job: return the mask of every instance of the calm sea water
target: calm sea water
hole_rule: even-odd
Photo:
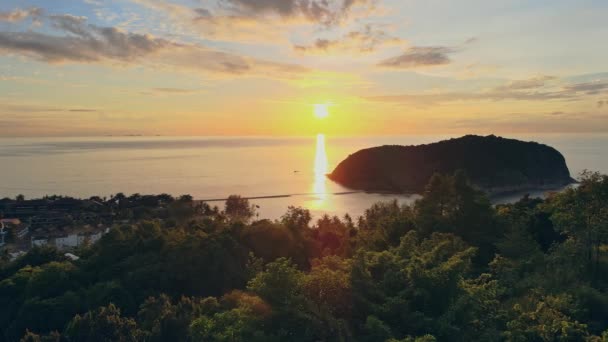
[[[335,165],[350,154],[362,148],[386,144],[399,144],[406,145],[435,142],[451,136],[420,136],[336,138],[320,135],[314,137],[280,138],[124,137],[80,138],[0,138],[0,197],[13,197],[21,193],[30,198],[53,194],[87,197],[94,195],[107,196],[119,192],[149,194],[169,193],[173,195],[190,194],[197,199],[213,199],[224,198],[231,194],[239,194],[247,197],[274,196],[280,195],[285,197],[252,200],[259,206],[260,217],[279,218],[289,205],[302,206],[310,209],[317,216],[325,213],[340,216],[348,213],[357,217],[374,202],[396,199],[404,203],[412,203],[416,197],[359,193],[341,194],[350,191],[324,178],[324,174],[332,171]],[[515,136],[510,137],[541,142],[553,146],[563,153],[573,176],[586,169],[608,173],[608,135],[555,135]]]

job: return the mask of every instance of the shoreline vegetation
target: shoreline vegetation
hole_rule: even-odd
[[[493,205],[485,194],[474,188],[462,171],[451,175],[433,175],[419,199],[413,205],[399,205],[396,201],[374,204],[360,218],[325,216],[314,222],[308,209],[292,207],[278,220],[258,219],[255,206],[241,196],[230,196],[221,209],[194,200],[190,197],[122,195],[82,200],[51,197],[33,202],[18,197],[19,206],[5,205],[4,209],[48,210],[72,221],[44,221],[55,230],[64,225],[84,224],[108,226],[108,231],[95,243],[85,243],[69,250],[69,255],[50,245],[40,245],[11,261],[4,251],[0,260],[0,341],[333,341],[360,341],[419,342],[448,341],[607,341],[608,332],[608,176],[587,172],[582,174],[579,184],[539,200],[525,196],[516,203]]]

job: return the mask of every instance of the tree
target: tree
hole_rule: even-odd
[[[271,304],[276,305],[289,305],[299,300],[301,297],[303,281],[303,274],[294,266],[290,260],[284,258],[280,258],[273,262],[268,264],[265,271],[260,273],[249,282],[247,288],[251,291],[257,294]]]
[[[508,330],[504,333],[507,341],[585,341],[589,336],[586,325],[570,318],[567,312],[575,307],[571,297],[567,295],[559,295],[557,296],[547,296],[539,299],[531,308],[527,309],[520,305],[516,304],[513,311],[515,316],[507,325]]]
[[[249,200],[240,196],[236,195],[232,195],[227,198],[225,205],[224,213],[233,221],[248,222],[255,214],[255,206],[249,204]]]
[[[267,220],[261,220],[253,223],[242,230],[241,235],[243,243],[251,249],[254,254],[267,262],[270,262],[282,257],[288,258],[297,264],[302,267],[307,267],[308,263],[309,255],[312,251],[306,248],[306,237],[299,232],[295,230],[287,228],[285,225]]]
[[[608,241],[608,176],[603,176],[598,173],[582,172],[579,187],[571,188],[550,198],[548,205],[552,213],[551,218],[560,231],[572,237],[585,254],[587,266],[594,282],[599,274],[600,261],[602,253],[601,246]]]
[[[289,206],[287,212],[281,217],[281,221],[284,225],[290,229],[295,230],[300,230],[308,228],[310,221],[311,223],[312,217],[310,211],[307,209],[299,207]]]
[[[373,204],[364,214],[359,221],[357,236],[357,244],[368,249],[378,250],[382,250],[399,245],[401,237],[411,230],[415,229],[415,218],[414,213],[411,207],[406,205],[400,205],[396,200],[389,202],[382,202]]]
[[[119,308],[112,304],[109,306],[90,311],[83,316],[78,315],[73,318],[66,328],[65,335],[68,339],[76,341],[106,342],[117,341],[123,342],[132,341],[140,341],[143,337],[143,332],[138,328],[137,324],[133,319],[122,317]]]
[[[192,321],[204,314],[212,314],[216,311],[217,301],[208,305],[216,299],[214,297],[210,300],[188,297],[183,297],[174,304],[167,295],[162,294],[157,297],[150,297],[142,304],[138,313],[138,321],[141,327],[146,333],[147,341],[184,341],[188,340],[190,332],[190,325]]]
[[[470,244],[478,248],[476,263],[484,266],[493,258],[495,250],[495,244],[502,235],[502,228],[496,218],[495,212],[488,198],[481,192],[471,187],[464,173],[460,171],[451,176],[434,174],[426,188],[423,198],[417,201],[415,205],[416,215],[416,224],[418,231],[426,235],[436,232],[447,232],[456,234]]]
[[[20,342],[61,342],[62,340],[61,334],[55,331],[47,335],[39,335],[28,330],[27,330],[25,335],[21,338]]]
[[[460,238],[452,234],[433,233],[428,239],[421,238],[419,233],[411,231],[403,237],[399,246],[380,252],[359,251],[353,262],[351,277],[354,307],[353,312],[355,326],[363,326],[370,315],[374,316],[390,328],[393,337],[397,338],[444,332],[440,328],[441,317],[449,311],[453,302],[466,293],[461,282],[466,276],[471,266],[471,262],[476,250],[467,246]],[[437,337],[454,338],[454,336],[445,335]]]
[[[281,220],[251,220],[249,201],[236,196],[225,212],[165,196],[132,196],[121,201],[123,214],[132,210],[151,220],[115,226],[96,243],[78,251],[79,261],[68,261],[60,251],[46,247],[33,248],[23,257],[0,264],[0,341],[136,341],[248,341],[259,342],[360,341],[417,342],[448,341],[608,341],[608,247],[608,194],[607,177],[594,174],[584,176],[580,186],[543,199],[524,198],[516,203],[494,207],[459,174],[433,177],[423,197],[413,206],[390,202],[374,205],[355,223],[352,219],[324,216],[311,225],[311,214],[307,209],[290,207]],[[112,200],[105,205],[114,210],[118,204]]]
[[[345,318],[349,318],[352,310],[352,292],[350,278],[351,269],[350,260],[344,260],[336,256],[329,256],[322,259],[317,259],[313,261],[311,271],[305,275],[303,282],[303,291],[307,299],[314,303],[317,307],[317,311],[326,311],[335,316]]]
[[[222,309],[215,312],[210,312],[194,320],[190,327],[190,334],[193,339],[197,341],[251,341],[258,342],[274,340],[264,332],[264,323],[270,317],[272,310],[270,306],[258,296],[248,293],[240,291],[232,291],[222,297],[221,302]]]

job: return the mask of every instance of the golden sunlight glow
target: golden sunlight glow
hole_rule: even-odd
[[[326,189],[326,175],[328,172],[328,160],[326,151],[325,140],[325,135],[321,134],[317,134],[317,138],[315,159],[314,172],[314,180],[313,191],[319,201],[323,202],[327,196]],[[317,203],[318,205],[323,203]]]
[[[323,119],[328,117],[329,115],[329,105],[327,104],[315,104],[314,107],[314,112],[315,116],[319,119]]]

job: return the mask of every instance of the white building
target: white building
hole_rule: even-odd
[[[82,233],[78,234],[78,233],[61,236],[53,238],[39,238],[31,240],[32,247],[45,245],[50,244],[54,245],[58,249],[62,250],[75,248],[87,244],[91,244],[95,243],[101,239],[103,235],[110,231],[106,229],[93,234]]]

